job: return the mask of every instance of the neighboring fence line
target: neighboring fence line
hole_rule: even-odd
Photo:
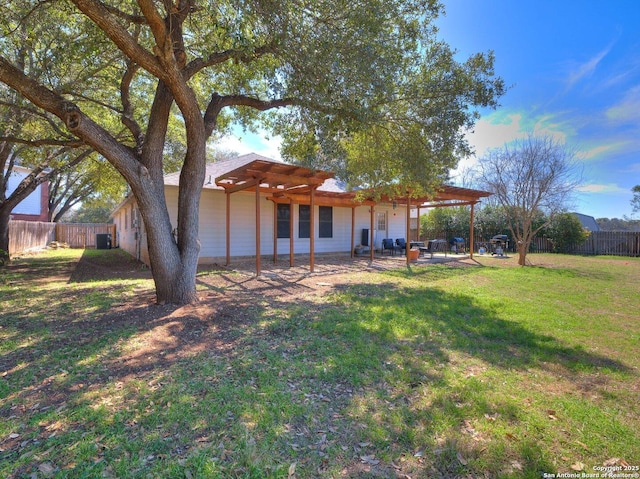
[[[55,239],[55,223],[26,221],[18,220],[13,220],[9,222],[9,252],[10,256],[23,252],[31,250],[44,248],[48,244]]]
[[[596,232],[592,232],[589,237],[584,243],[574,246],[571,252],[577,254],[598,255],[638,256],[640,256],[640,232],[625,232],[600,231]]]
[[[96,248],[96,234],[107,233],[112,234],[112,244],[116,246],[116,224],[70,223],[54,223],[11,220],[9,224],[9,252],[11,256],[27,251],[46,247],[50,242],[55,241],[68,244],[71,248]]]
[[[640,256],[640,232],[610,231],[596,231],[590,233],[589,238],[581,244],[575,245],[570,249],[570,254],[593,255],[605,255],[632,256],[636,257]],[[530,251],[532,252],[547,253],[554,252],[552,241],[545,237],[537,237],[532,240]],[[474,241],[476,252],[481,245],[487,246],[492,238],[484,238],[476,236]],[[510,241],[508,247],[508,251],[512,252],[516,251],[515,245]],[[445,239],[449,239],[447,235],[442,234],[433,236]],[[466,247],[468,247],[468,237],[465,237]]]
[[[58,223],[56,226],[56,241],[66,243],[73,248],[96,248],[96,234],[103,234],[108,233],[112,235],[113,244],[115,247],[116,231],[116,224],[74,223]]]

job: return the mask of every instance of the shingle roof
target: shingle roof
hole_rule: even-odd
[[[251,153],[232,158],[212,163],[206,164],[205,180],[203,188],[212,189],[223,189],[215,184],[215,178],[257,160],[266,161],[277,163],[282,163],[255,153]],[[180,171],[168,174],[164,177],[165,185],[179,186]]]
[[[215,179],[252,162],[257,160],[266,162],[279,163],[285,163],[254,153],[250,153],[229,159],[207,164],[206,167],[205,180],[203,188],[208,189],[224,189],[215,184]],[[345,192],[346,190],[344,182],[331,178],[329,178],[317,189],[321,191],[336,192]],[[168,174],[164,177],[165,185],[174,186],[179,186],[180,171]]]
[[[590,231],[600,231],[600,228],[596,221],[594,217],[574,212],[573,214],[578,218],[581,223],[583,227]]]

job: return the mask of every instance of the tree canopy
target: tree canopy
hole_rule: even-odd
[[[639,213],[640,211],[640,185],[637,185],[632,188],[633,198],[631,201],[631,204],[633,209],[633,213]]]
[[[207,157],[207,143],[236,123],[248,128],[265,128],[284,136],[284,157],[332,170],[355,185],[393,184],[418,193],[441,181],[460,155],[469,151],[463,133],[478,119],[478,108],[495,106],[504,89],[503,81],[494,75],[492,53],[472,55],[466,62],[455,61],[455,52],[437,36],[433,21],[444,9],[436,0],[274,0],[202,2],[190,0],[124,2],[120,0],[15,0],[6,10],[0,25],[0,78],[4,104],[18,111],[33,111],[43,129],[38,141],[61,145],[82,144],[98,152],[120,172],[131,188],[146,229],[158,301],[183,303],[196,300],[195,275],[198,256],[198,208]],[[171,130],[180,130],[182,152],[176,240],[164,199],[163,178]],[[170,122],[173,114],[180,115],[177,123]]]

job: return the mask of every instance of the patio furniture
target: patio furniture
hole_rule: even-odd
[[[396,254],[395,253],[396,247],[395,247],[393,239],[389,238],[386,238],[382,239],[382,254],[383,256],[386,250],[390,250],[392,255]]]
[[[461,237],[454,237],[449,240],[449,243],[451,247],[451,251],[457,254],[460,253],[464,253],[465,251],[465,239]]]
[[[400,238],[396,239],[396,244],[397,248],[401,251],[406,251],[406,242],[405,238]]]
[[[430,257],[432,260],[434,252],[443,252],[447,255],[448,246],[448,242],[443,239],[435,239],[431,240],[428,240],[426,247],[424,246],[418,248],[424,257],[428,252],[430,255]]]

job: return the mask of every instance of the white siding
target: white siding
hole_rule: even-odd
[[[42,185],[39,185],[35,191],[17,205],[11,212],[15,214],[19,214],[40,215],[41,211],[41,199]],[[7,190],[7,197],[17,188],[20,183],[28,174],[28,172],[18,171],[14,170],[9,178]]]
[[[206,189],[202,191],[199,215],[199,237],[201,245],[200,263],[223,262],[226,256],[226,196],[223,191]],[[231,195],[230,215],[231,231],[230,253],[232,257],[254,257],[256,252],[255,229],[255,194],[251,192],[238,192]],[[333,207],[332,219],[333,223],[333,236],[329,238],[319,238],[319,207],[316,205],[314,215],[315,253],[349,253],[351,248],[351,208]],[[267,256],[273,254],[274,220],[274,203],[261,194],[260,199],[261,218],[260,223],[260,244],[261,254]],[[131,228],[131,218],[133,201],[124,204],[114,216],[118,231],[120,247],[136,256],[135,228]],[[392,209],[390,205],[378,205],[374,211],[387,213],[387,231],[374,239],[377,247],[383,237],[398,238],[406,238],[406,208]],[[355,209],[354,246],[361,243],[362,229],[370,229],[370,206],[360,206]],[[294,253],[307,255],[310,251],[310,238],[299,238],[299,205],[294,205],[293,217],[294,233]],[[164,190],[171,222],[173,229],[177,224],[177,211],[178,187],[168,185]],[[289,238],[279,238],[277,247],[279,255],[289,255]],[[140,256],[147,262],[146,237],[140,216],[142,237]]]

